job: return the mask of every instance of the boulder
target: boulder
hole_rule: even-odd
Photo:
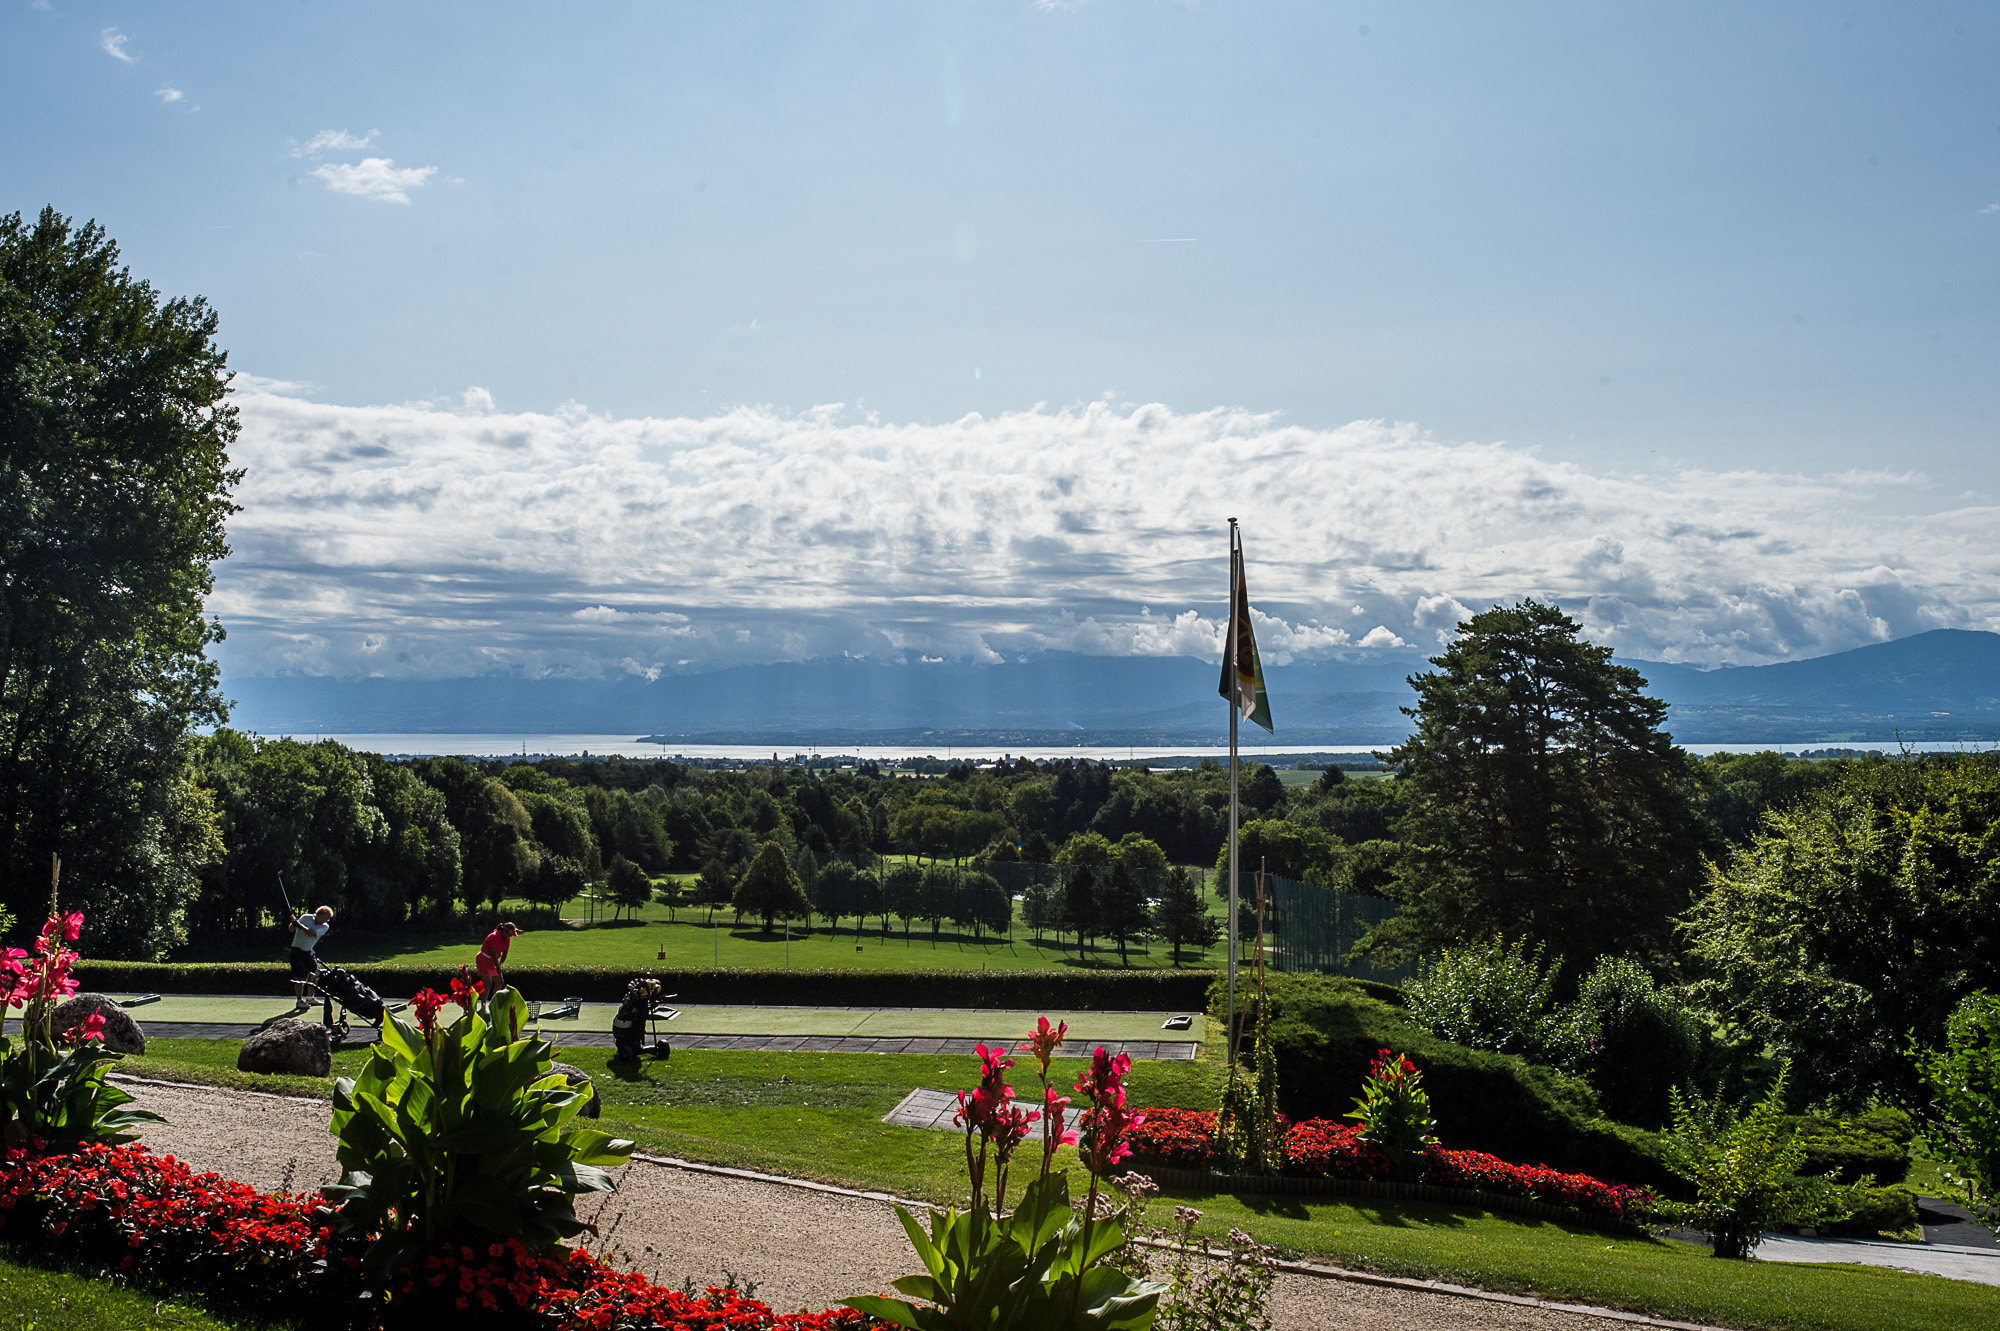
[[[58,1004],[52,1014],[53,1030],[58,1041],[66,1041],[74,1030],[81,1027],[91,1012],[99,1013],[104,1017],[103,1042],[107,1049],[123,1054],[144,1055],[147,1045],[146,1038],[138,1022],[111,998],[96,993],[78,993]]]
[[[322,1024],[282,1017],[245,1039],[239,1052],[238,1067],[240,1071],[267,1074],[286,1074],[322,1077],[329,1075],[332,1066],[330,1033]]]
[[[589,1100],[579,1112],[580,1117],[599,1118],[601,1111],[601,1100],[590,1077],[582,1070],[570,1064],[557,1061],[552,1063],[551,1071],[563,1074],[571,1089],[580,1092],[589,1090]]]

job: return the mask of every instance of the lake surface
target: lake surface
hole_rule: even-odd
[[[645,743],[629,735],[497,733],[485,734],[375,734],[294,735],[299,740],[330,738],[357,750],[400,756],[609,756],[751,760],[770,757],[775,750],[781,758],[848,756],[882,762],[918,756],[988,763],[1003,757],[1036,759],[1079,758],[1094,761],[1127,761],[1181,757],[1227,757],[1227,747],[1022,746],[1008,747],[909,745],[798,747],[794,746],[667,744]],[[1682,746],[1694,753],[1778,751],[1798,753],[1834,748],[1896,752],[1900,746],[1893,742],[1858,741],[1835,744],[1817,741],[1796,743],[1691,744]],[[1367,755],[1384,746],[1280,745],[1244,745],[1239,750],[1242,756],[1272,762],[1302,754]],[[1925,742],[1906,745],[1913,752],[1946,752],[1992,747],[1951,742]]]

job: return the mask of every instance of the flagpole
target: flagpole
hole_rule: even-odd
[[[1238,731],[1240,715],[1240,681],[1232,688],[1229,703],[1230,810],[1229,815],[1227,930],[1228,943],[1226,1048],[1233,1052],[1236,1032],[1235,1004],[1239,951],[1238,916],[1239,806],[1238,771]],[[1239,562],[1241,557],[1236,519],[1229,518],[1230,539],[1229,584],[1229,629],[1226,635],[1226,670],[1232,679],[1236,676],[1238,655],[1237,626],[1239,621],[1238,590],[1242,585]]]

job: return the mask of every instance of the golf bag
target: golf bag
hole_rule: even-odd
[[[347,970],[322,963],[315,976],[314,983],[326,1002],[326,1023],[331,1029],[335,1024],[330,1010],[335,1002],[370,1024],[379,1025],[384,1018],[385,1004],[374,990],[361,982]]]

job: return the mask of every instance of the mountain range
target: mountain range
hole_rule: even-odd
[[[225,690],[236,702],[231,724],[266,734],[445,733],[594,733],[656,736],[667,742],[837,745],[867,743],[1210,745],[1226,741],[1226,713],[1216,693],[1218,666],[1209,660],[1052,654],[994,664],[823,659],[643,678],[336,679],[301,675],[225,678]],[[1671,703],[1669,728],[1680,742],[1817,744],[1892,740],[1988,742],[2000,739],[2000,633],[1937,630],[1816,658],[1761,666],[1712,669],[1620,658],[1646,676],[1649,691]],[[1429,668],[1420,657],[1297,663],[1266,672],[1279,744],[1388,745],[1408,734],[1409,675]]]

